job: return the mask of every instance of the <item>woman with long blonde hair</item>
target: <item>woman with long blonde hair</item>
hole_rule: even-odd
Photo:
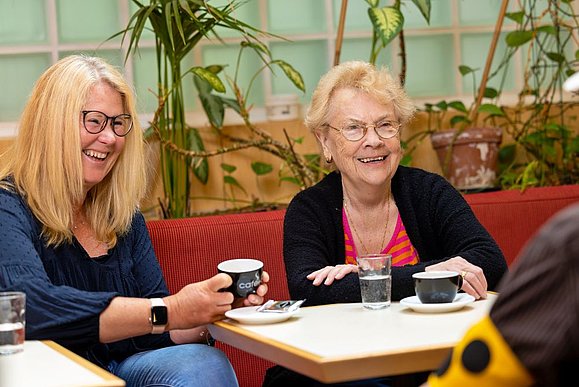
[[[219,291],[231,285],[231,278],[223,273],[204,281],[187,285],[175,295],[170,295],[157,262],[139,205],[145,193],[146,181],[142,130],[138,122],[133,92],[119,71],[100,58],[75,55],[62,59],[52,66],[39,78],[23,111],[16,140],[11,150],[5,156],[5,166],[0,173],[0,291],[24,291],[27,297],[26,338],[31,339],[48,339],[56,341],[124,379],[128,386],[158,385],[179,386],[235,386],[237,382],[232,366],[221,351],[206,345],[208,335],[205,325],[222,318],[234,301],[232,293]],[[234,306],[260,304],[267,290],[268,275],[264,272],[263,283],[255,294],[236,302]]]

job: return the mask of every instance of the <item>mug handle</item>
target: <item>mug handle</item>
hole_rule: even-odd
[[[460,273],[459,272],[458,281],[458,290],[459,292],[462,288],[462,286],[464,282],[464,278],[463,274],[464,272]]]

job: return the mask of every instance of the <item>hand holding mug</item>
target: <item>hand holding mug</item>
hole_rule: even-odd
[[[459,273],[463,279],[462,290],[468,294],[472,295],[475,299],[486,298],[487,296],[487,283],[486,278],[482,269],[459,256],[457,256],[436,264],[426,267],[424,271],[454,271]]]
[[[257,305],[263,303],[263,298],[267,292],[267,283],[269,280],[269,275],[263,271],[263,263],[255,259],[242,258],[227,260],[220,263],[217,268],[220,273],[225,273],[231,277],[232,283],[225,291],[230,292],[234,295],[235,299],[233,303],[233,307]]]

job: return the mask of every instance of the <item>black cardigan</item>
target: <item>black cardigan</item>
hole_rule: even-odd
[[[487,279],[489,290],[493,290],[507,270],[506,261],[498,245],[477,219],[460,193],[456,190],[441,176],[418,169],[400,166],[392,180],[392,193],[411,242],[418,253],[420,263],[392,269],[392,299],[396,301],[414,294],[412,274],[425,270],[425,267],[459,255],[473,264],[482,268]],[[313,286],[311,281],[306,278],[308,274],[324,267],[345,264],[344,233],[342,219],[343,193],[340,173],[332,172],[316,185],[297,194],[288,207],[284,221],[284,259],[291,299],[307,299],[306,305],[355,302],[361,302],[358,274],[352,273],[330,285]]]

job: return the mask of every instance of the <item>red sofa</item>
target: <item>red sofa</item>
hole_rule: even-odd
[[[284,209],[276,211],[167,220],[149,221],[147,224],[155,251],[162,267],[170,292],[176,292],[187,284],[205,279],[216,274],[216,267],[219,262],[230,258],[245,257],[257,258],[264,262],[264,268],[271,275],[269,297],[276,300],[289,299],[282,254],[282,242]],[[467,200],[478,218],[496,240],[503,251],[509,264],[513,262],[521,249],[543,223],[557,211],[568,205],[579,201],[579,185],[554,187],[531,188],[522,193],[518,191],[500,191],[466,195]],[[218,342],[218,347],[224,350],[234,366],[241,387],[261,386],[265,371],[272,363]]]

